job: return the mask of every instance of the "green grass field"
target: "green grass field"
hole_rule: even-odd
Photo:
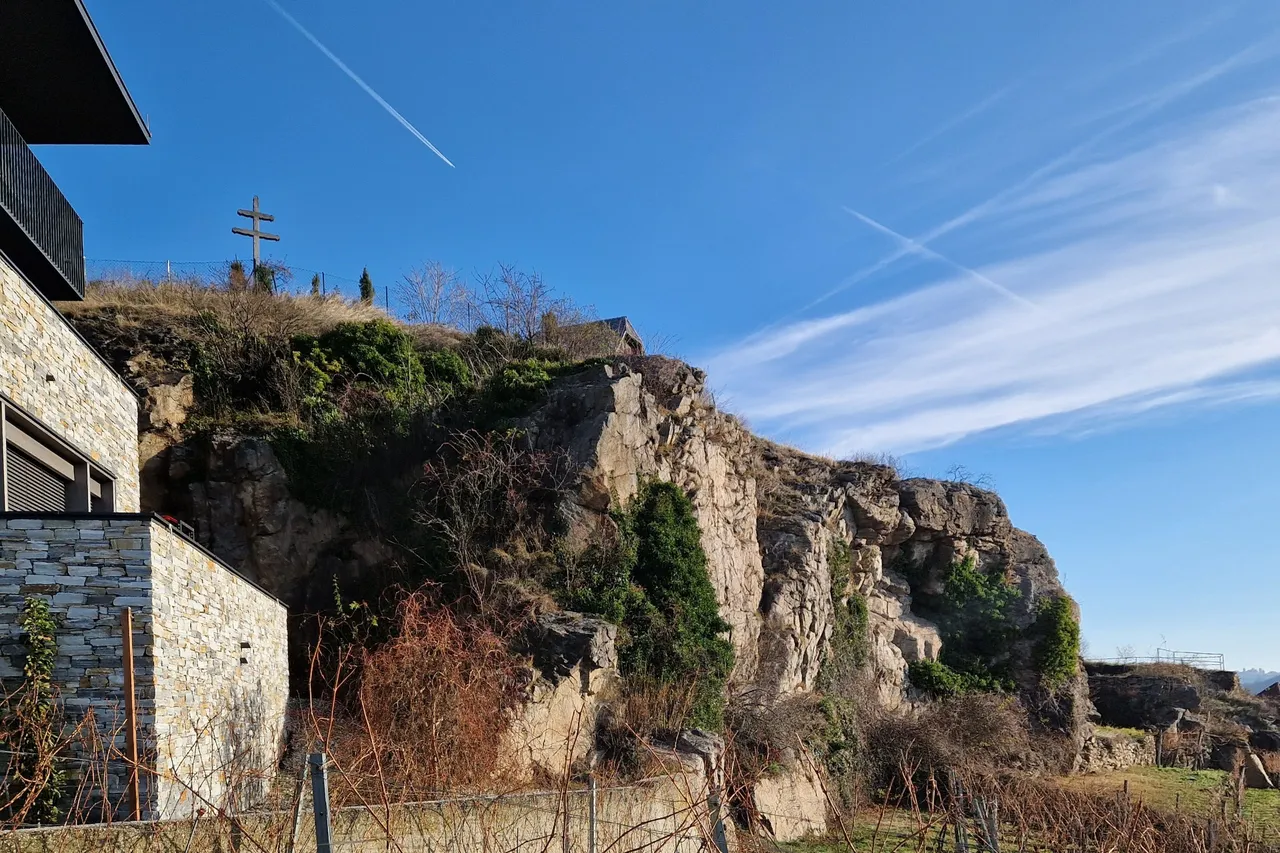
[[[1170,811],[1179,811],[1208,818],[1220,814],[1224,798],[1231,798],[1229,773],[1216,770],[1192,770],[1145,766],[1099,774],[1073,777],[1062,782],[1066,787],[1099,792],[1120,792],[1127,780],[1131,798],[1153,808]],[[1273,833],[1280,833],[1280,791],[1245,790],[1244,817],[1258,829],[1267,828]]]
[[[1120,794],[1127,780],[1131,799],[1151,808],[1206,819],[1220,815],[1223,801],[1232,802],[1229,773],[1215,770],[1198,771],[1147,766],[1101,774],[1072,777],[1058,780],[1065,788],[1102,794]],[[921,820],[907,810],[867,808],[846,826],[852,849],[838,829],[825,838],[778,845],[786,853],[886,853],[919,849],[922,835],[930,840],[924,849],[935,849],[938,827],[923,830]],[[1244,816],[1260,834],[1272,838],[1280,836],[1280,791],[1245,790]]]

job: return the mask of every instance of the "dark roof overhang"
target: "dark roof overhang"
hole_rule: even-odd
[[[150,135],[81,0],[1,0],[0,5],[0,107],[28,144],[148,144]]]

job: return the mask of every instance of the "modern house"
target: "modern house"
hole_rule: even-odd
[[[68,730],[89,719],[97,738],[77,735],[70,771],[101,761],[97,795],[112,811],[156,817],[179,816],[252,798],[275,768],[287,695],[286,614],[283,606],[165,521],[139,512],[138,399],[123,379],[79,336],[54,303],[84,297],[83,227],[79,216],[32,152],[28,144],[148,144],[149,134],[81,0],[5,0],[0,5],[0,677],[10,689],[21,680],[24,654],[17,618],[31,596],[48,599],[57,624],[54,687]],[[122,657],[127,638],[133,643],[132,666]],[[125,747],[136,733],[137,764]],[[115,746],[91,756],[94,740]],[[132,673],[132,697],[126,693],[126,669]]]

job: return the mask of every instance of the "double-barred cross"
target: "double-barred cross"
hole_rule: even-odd
[[[238,235],[251,237],[253,241],[253,262],[255,271],[260,261],[260,240],[279,241],[280,236],[263,232],[258,228],[261,221],[274,222],[274,216],[260,211],[259,198],[254,195],[252,210],[241,209],[237,211],[238,215],[252,220],[253,225],[252,229],[233,228],[232,232]]]

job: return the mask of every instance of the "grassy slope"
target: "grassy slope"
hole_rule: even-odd
[[[1132,798],[1154,808],[1171,811],[1178,810],[1207,818],[1220,814],[1224,797],[1230,797],[1229,773],[1216,770],[1192,770],[1145,766],[1099,774],[1073,777],[1062,782],[1065,786],[1098,792],[1121,791],[1127,780]],[[1268,828],[1272,834],[1280,833],[1280,791],[1245,790],[1244,816],[1258,829]]]

